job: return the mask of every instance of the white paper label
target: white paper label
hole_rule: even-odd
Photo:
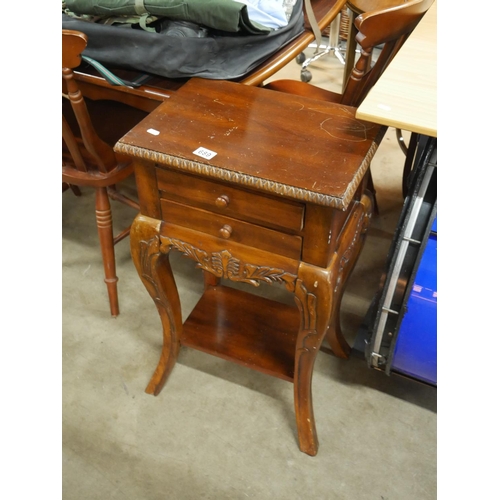
[[[217,155],[217,153],[202,147],[200,147],[194,151],[193,150],[193,154],[200,156],[206,159],[210,159]]]
[[[153,135],[159,135],[160,133],[160,132],[154,129],[151,128],[147,130],[147,132]]]

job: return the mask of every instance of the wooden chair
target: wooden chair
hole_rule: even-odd
[[[355,18],[355,24],[357,31],[356,40],[361,48],[361,53],[348,78],[344,91],[340,94],[316,87],[305,82],[290,80],[277,80],[264,85],[265,88],[355,107],[359,106],[371,88],[376,82],[425,13],[435,0],[412,0],[406,3],[396,6],[364,13]],[[375,63],[371,64],[374,48],[379,46],[383,47]]]
[[[343,85],[344,89],[354,65],[356,50],[356,39],[357,31],[354,23],[354,19],[361,14],[377,10],[382,10],[399,5],[407,0],[347,0],[346,5],[346,9],[348,13],[347,26],[347,36],[345,52],[344,78]],[[395,130],[399,146],[406,157],[409,148],[405,144],[402,132],[399,128]]]
[[[113,230],[110,198],[124,203],[138,210],[140,204],[116,190],[116,184],[135,173],[131,162],[115,155],[113,148],[114,143],[144,117],[146,113],[119,103],[108,103],[108,106],[99,105],[94,113],[89,112],[92,102],[86,103],[74,78],[72,69],[80,65],[81,61],[80,55],[87,45],[87,37],[81,32],[62,30],[62,63],[63,89],[67,91],[63,96],[62,136],[63,140],[63,158],[62,171],[63,191],[69,187],[77,195],[81,194],[77,186],[89,186],[95,189],[96,196],[95,207],[98,231],[104,267],[105,281],[108,291],[111,315],[116,317],[119,313],[114,245],[129,234],[130,227],[114,237]],[[96,123],[102,131],[100,136],[96,131]],[[98,120],[94,115],[99,112]]]
[[[345,88],[348,78],[354,66],[356,50],[356,40],[357,30],[353,20],[358,16],[365,13],[380,10],[384,10],[405,3],[406,0],[346,0],[346,6],[348,13],[348,24],[347,28],[348,32],[346,44],[346,53],[344,71],[344,75],[343,88]]]
[[[74,73],[85,95],[97,99],[113,99],[150,112],[166,99],[170,98],[171,94],[183,86],[186,79],[173,79],[152,75],[144,84],[137,88],[112,85],[92,68],[78,68]],[[275,73],[297,57],[312,43],[316,40],[307,12],[304,6],[304,14],[305,18],[304,31],[284,45],[281,49],[260,64],[247,74],[235,80],[246,85],[255,86],[260,86]],[[311,0],[311,5],[319,30],[324,31],[334,20],[344,7],[346,0]],[[145,74],[139,71],[109,66],[107,67],[116,75],[132,81]]]
[[[359,106],[371,88],[376,82],[430,6],[434,0],[413,0],[400,5],[387,7],[387,0],[375,0],[371,2],[385,7],[379,10],[363,13],[356,18],[354,23],[357,30],[356,40],[361,48],[361,53],[346,82],[343,92],[340,94],[320,88],[305,82],[292,80],[276,80],[263,86],[266,88],[287,93],[355,107]],[[378,212],[375,195],[375,190],[370,170],[368,175],[368,188],[374,196],[375,212]],[[383,46],[375,63],[371,64],[374,47]]]

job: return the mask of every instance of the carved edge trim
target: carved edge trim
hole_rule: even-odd
[[[180,240],[166,236],[160,235],[160,246],[159,251],[163,253],[168,253],[172,247],[197,263],[196,266],[215,275],[220,278],[225,278],[237,282],[242,282],[250,284],[257,287],[260,281],[270,284],[273,283],[284,284],[286,289],[293,292],[297,276],[275,267],[260,266],[245,262],[235,257],[227,250],[223,250],[219,252],[208,252]]]
[[[343,199],[327,195],[261,178],[224,169],[220,167],[204,164],[135,146],[118,142],[114,148],[117,152],[171,166],[181,170],[211,177],[272,193],[286,196],[296,200],[303,201],[344,210],[348,207],[356,190],[365,174],[378,147],[376,143],[372,144],[364,159],[346,190]]]

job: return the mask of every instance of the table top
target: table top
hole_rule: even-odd
[[[359,107],[355,117],[360,119],[430,136],[437,137],[437,2],[436,0],[419,23],[382,76]]]
[[[205,80],[193,78],[118,142],[114,149],[129,155],[154,161],[172,168],[214,178],[288,198],[341,209],[347,208],[381,140],[383,127],[354,119],[355,108],[328,103],[259,88],[229,82]]]

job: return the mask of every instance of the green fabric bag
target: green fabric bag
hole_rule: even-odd
[[[232,0],[65,0],[66,7],[72,12],[81,15],[94,15],[103,17],[130,16],[150,16],[165,17],[169,19],[189,21],[213,29],[234,33],[241,32],[248,34],[265,34],[271,32],[270,28],[250,20],[246,5]]]

